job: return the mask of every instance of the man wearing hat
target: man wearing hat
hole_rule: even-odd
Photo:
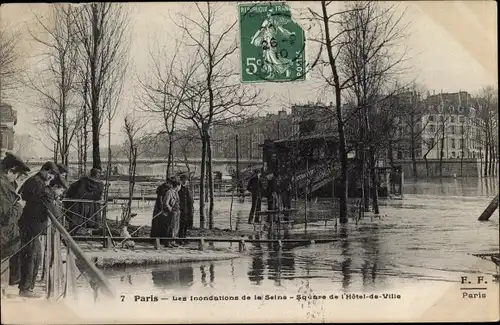
[[[187,230],[193,228],[193,214],[194,210],[193,203],[194,203],[192,195],[188,185],[188,174],[181,174],[179,178],[180,179],[181,187],[179,191],[180,207],[180,222],[179,237],[184,239],[187,235]]]
[[[20,292],[20,296],[27,297],[37,297],[33,292],[38,271],[42,256],[40,235],[44,233],[47,227],[48,209],[54,209],[55,192],[49,186],[50,182],[60,176],[59,169],[55,163],[49,161],[45,163],[37,174],[29,178],[23,185],[20,190],[22,198],[26,203],[18,223],[21,240],[21,276],[19,286]]]
[[[28,173],[30,170],[21,159],[7,152],[5,156],[0,162],[0,227],[1,247],[0,252],[1,260],[2,286],[8,284],[15,285],[19,280],[19,255],[16,253],[20,246],[20,240],[17,222],[23,210],[23,206],[16,192],[15,182],[21,174]]]

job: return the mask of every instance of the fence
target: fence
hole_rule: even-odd
[[[151,199],[156,198],[156,190],[159,184],[146,183],[148,184],[136,184],[132,195],[134,199]],[[214,196],[219,197],[231,197],[232,194],[236,194],[236,190],[233,184],[228,182],[215,182],[214,185]],[[128,198],[129,194],[128,188],[126,187],[121,188],[115,185],[115,188],[110,188],[108,195],[110,200],[118,198],[123,199]],[[192,193],[195,198],[198,198],[200,193],[200,184],[191,184]]]
[[[50,209],[47,214],[49,218],[45,236],[40,235],[42,242],[43,251],[42,270],[42,280],[46,280],[45,285],[45,293],[47,299],[55,298],[57,300],[63,297],[74,296],[77,294],[76,285],[78,279],[85,274],[84,278],[89,282],[90,286],[94,291],[94,298],[97,299],[99,291],[108,296],[113,297],[114,293],[109,283],[101,271],[90,261],[82,250],[61,223]],[[41,240],[37,236],[34,240]]]

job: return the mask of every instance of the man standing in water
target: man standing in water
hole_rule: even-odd
[[[0,229],[1,247],[0,251],[1,263],[1,280],[2,287],[7,284],[14,285],[19,282],[20,272],[19,268],[20,264],[19,258],[19,254],[16,253],[20,247],[20,242],[19,231],[17,223],[23,209],[23,204],[20,202],[14,185],[19,176],[30,171],[23,161],[9,153],[7,153],[0,163]]]
[[[49,209],[54,209],[55,192],[48,186],[53,179],[59,176],[58,167],[52,162],[47,162],[42,167],[40,171],[25,182],[21,188],[21,195],[26,204],[18,223],[21,240],[21,274],[19,286],[20,296],[34,298],[38,297],[33,292],[42,256],[40,234],[44,233],[46,229]]]
[[[262,188],[261,177],[261,173],[260,169],[256,169],[254,175],[250,179],[247,186],[247,190],[251,193],[252,198],[252,202],[248,222],[251,225],[254,221],[258,223],[260,219],[259,220],[259,216],[255,216],[255,213],[261,211]]]
[[[184,239],[187,235],[187,230],[193,228],[193,211],[194,209],[193,204],[194,204],[192,195],[188,185],[188,178],[186,174],[180,175],[180,180],[181,186],[179,191],[180,207],[180,222],[179,237]]]

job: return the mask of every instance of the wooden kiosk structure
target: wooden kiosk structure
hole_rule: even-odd
[[[278,140],[266,140],[263,145],[263,164],[264,174],[271,179],[289,180],[292,185],[295,197],[320,197],[330,198],[340,192],[338,180],[340,173],[340,166],[337,136],[330,134],[323,135],[311,135]],[[404,179],[402,170],[400,166],[389,167],[379,166],[375,168],[378,175],[378,193],[380,198],[388,198],[396,196],[402,196]],[[359,152],[359,147],[357,143],[349,143],[348,147],[353,154],[348,160],[349,165],[348,176],[348,197],[355,198],[361,197],[361,162]]]

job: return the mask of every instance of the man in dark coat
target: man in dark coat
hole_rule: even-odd
[[[179,176],[181,187],[179,191],[180,205],[180,224],[179,237],[184,239],[187,235],[187,230],[193,228],[194,201],[190,190],[188,184],[188,179],[186,173]]]
[[[68,229],[73,233],[79,228],[84,227],[98,229],[101,221],[101,204],[98,202],[64,202],[68,224]],[[77,181],[70,185],[66,193],[65,197],[69,199],[78,200],[101,201],[104,189],[104,185],[100,179],[100,170],[93,168],[90,172],[90,176],[84,176]]]
[[[16,192],[15,183],[20,175],[28,173],[30,170],[21,159],[7,152],[6,155],[0,163],[0,230],[1,246],[0,251],[1,261],[2,285],[7,284],[14,285],[18,283],[20,278],[20,255],[16,253],[20,247],[20,240],[18,224],[18,220],[21,215],[23,209],[23,205],[19,200],[20,198]]]
[[[35,175],[29,178],[22,186],[20,190],[22,198],[26,203],[21,216],[18,222],[21,240],[21,274],[19,286],[20,292],[20,296],[27,297],[37,297],[33,292],[42,256],[40,235],[46,232],[49,208],[55,210],[54,203],[55,195],[52,189],[47,185],[55,178],[59,176],[58,171],[58,167],[52,162],[47,162],[42,167],[40,171]]]
[[[261,176],[261,172],[258,168],[255,172],[254,176],[252,176],[248,182],[247,186],[247,190],[251,193],[252,198],[252,202],[248,222],[251,225],[254,221],[258,223],[260,219],[259,216],[255,216],[255,213],[261,211],[261,204],[263,188],[262,183]]]
[[[157,187],[156,192],[157,196],[153,212],[153,216],[150,235],[152,237],[167,237],[167,233],[170,222],[167,217],[167,216],[162,213],[162,200],[166,193],[171,187],[170,183],[166,182]]]

